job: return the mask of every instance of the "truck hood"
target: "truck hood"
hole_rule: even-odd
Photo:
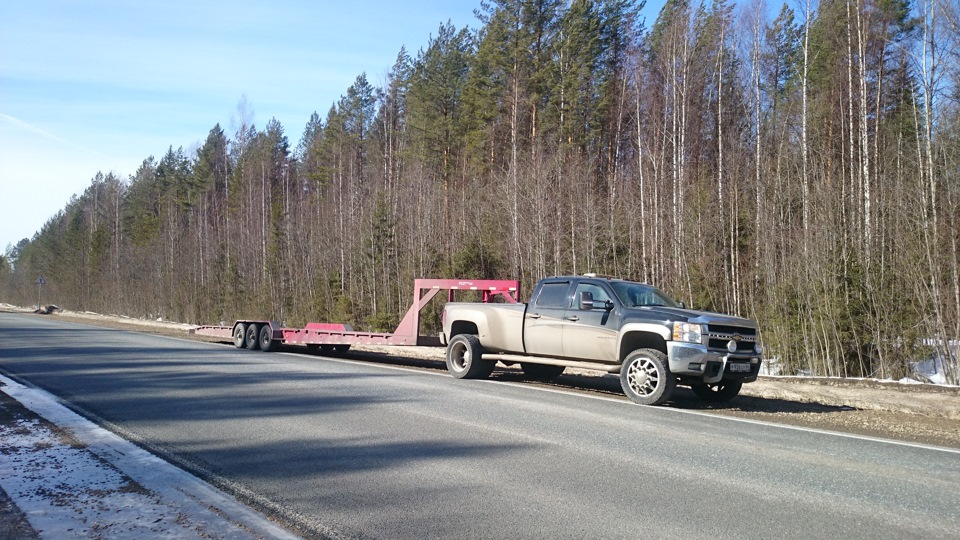
[[[755,328],[757,326],[755,322],[749,319],[719,313],[661,306],[650,306],[648,307],[631,308],[636,310],[656,313],[666,319],[702,324],[717,324]]]

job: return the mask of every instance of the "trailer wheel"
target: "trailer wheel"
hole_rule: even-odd
[[[238,323],[234,329],[234,333],[233,338],[235,347],[242,349],[247,347],[246,342],[246,331],[247,327],[245,323]]]
[[[448,370],[456,379],[480,379],[487,378],[492,372],[495,366],[495,362],[483,360],[482,355],[484,350],[477,336],[470,334],[458,334],[450,340],[447,348],[446,363]]]
[[[527,378],[542,381],[548,381],[554,379],[564,373],[565,367],[561,366],[523,362],[522,361],[521,367]]]
[[[280,341],[273,339],[273,332],[270,325],[262,325],[259,336],[259,345],[261,350],[265,352],[275,352],[279,347]]]
[[[627,396],[636,403],[643,405],[659,405],[670,399],[676,386],[676,377],[669,372],[667,358],[663,352],[653,349],[638,349],[628,355],[622,365],[620,375],[622,389]]]
[[[260,326],[254,323],[250,323],[247,328],[246,333],[245,339],[247,348],[251,350],[258,350],[260,347],[259,336]]]
[[[737,396],[742,387],[742,381],[720,381],[719,383],[711,384],[699,382],[691,384],[691,388],[696,395],[705,401],[712,402],[725,402]]]
[[[351,345],[347,344],[343,344],[339,345],[334,345],[332,349],[336,352],[341,353],[349,351]]]

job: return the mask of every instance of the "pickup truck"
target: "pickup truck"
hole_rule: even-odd
[[[552,277],[539,281],[528,303],[447,303],[442,314],[443,330],[439,338],[446,347],[446,365],[455,378],[487,378],[498,362],[508,365],[519,364],[526,375],[532,379],[547,380],[557,377],[568,367],[618,373],[623,391],[634,402],[645,405],[659,405],[670,399],[677,385],[687,385],[702,399],[716,402],[729,400],[738,394],[743,384],[757,380],[762,356],[756,322],[730,315],[690,310],[650,284],[588,275]]]

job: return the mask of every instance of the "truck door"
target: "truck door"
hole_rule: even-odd
[[[535,298],[531,299],[524,318],[524,346],[527,354],[547,356],[563,356],[562,340],[563,322],[563,317],[569,302],[570,281],[555,281],[543,282]]]
[[[563,321],[564,325],[562,335],[564,357],[596,361],[615,362],[617,337],[619,328],[619,305],[608,291],[600,283],[580,282],[575,289],[571,305],[565,312]],[[581,292],[592,295],[593,305],[592,309],[580,309]],[[605,306],[608,301],[614,302],[614,308],[608,311]]]

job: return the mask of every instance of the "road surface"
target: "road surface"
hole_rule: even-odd
[[[457,380],[445,375],[357,361],[287,353],[264,353],[151,335],[103,329],[28,316],[0,313],[0,372],[58,395],[80,412],[280,518],[300,532],[320,537],[409,538],[871,538],[956,538],[960,532],[960,452],[722,418],[671,408],[640,407],[622,400],[495,382]]]

